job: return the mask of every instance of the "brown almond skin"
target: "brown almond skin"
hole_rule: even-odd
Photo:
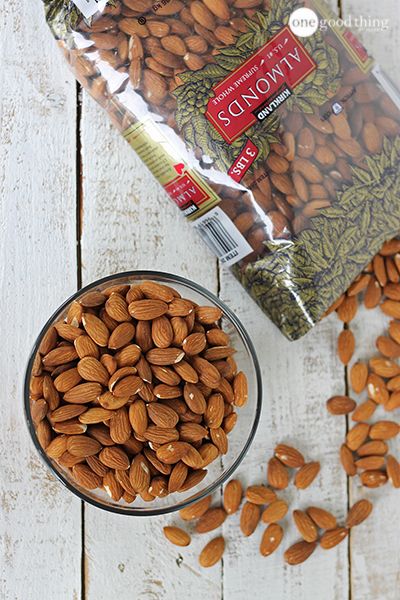
[[[300,451],[293,447],[288,445],[280,444],[275,447],[274,453],[275,457],[281,462],[288,467],[293,468],[298,468],[304,465],[305,460],[303,456]]]
[[[246,493],[246,497],[248,501],[254,504],[262,505],[271,503],[277,499],[276,493],[271,489],[262,485],[252,485],[247,488]]]
[[[200,518],[196,525],[195,529],[197,533],[206,533],[215,529],[219,527],[225,520],[227,515],[224,509],[218,507],[216,508],[209,508]]]
[[[274,523],[284,518],[287,513],[288,509],[288,505],[285,501],[281,499],[277,499],[270,504],[262,513],[262,521],[266,523]]]
[[[358,525],[368,518],[372,511],[373,507],[372,503],[366,499],[362,499],[355,503],[350,509],[346,519],[346,527],[350,528]]]
[[[376,488],[386,484],[388,480],[387,474],[383,471],[379,470],[368,470],[361,473],[360,478],[362,483],[365,487],[372,488]]]
[[[225,539],[221,536],[210,541],[203,549],[200,554],[199,558],[199,562],[202,567],[207,568],[211,567],[221,560],[223,554],[225,549]]]
[[[179,546],[184,547],[189,545],[191,540],[189,534],[180,528],[171,526],[167,526],[163,528],[165,537],[173,544]]]
[[[337,528],[327,531],[321,536],[320,540],[320,544],[322,548],[326,549],[330,549],[334,547],[343,541],[347,537],[348,533],[348,529],[344,527],[337,527]]]
[[[293,545],[285,551],[284,556],[284,561],[290,565],[297,565],[302,563],[309,558],[316,548],[317,545],[316,542],[312,542],[300,541]]]
[[[294,482],[296,487],[300,489],[304,489],[310,486],[318,474],[320,470],[320,462],[311,462],[305,464],[296,474]]]
[[[342,444],[340,451],[340,458],[343,468],[348,476],[352,477],[356,475],[357,471],[352,451],[348,447],[346,444]]]
[[[259,506],[247,501],[243,506],[241,513],[240,520],[240,528],[244,536],[248,537],[254,532],[258,524],[260,519],[261,513]]]
[[[388,477],[390,481],[394,488],[400,488],[400,465],[397,459],[391,455],[386,456],[386,468]]]
[[[299,510],[293,510],[293,518],[296,526],[300,534],[305,541],[309,542],[313,542],[317,541],[318,537],[318,531],[316,526],[314,522],[311,518],[306,512]]]
[[[271,523],[265,530],[262,537],[260,545],[260,552],[262,556],[268,556],[272,554],[278,548],[282,541],[284,533],[282,527],[275,523]]]
[[[287,469],[284,464],[274,457],[269,460],[268,464],[267,473],[267,479],[270,486],[276,489],[284,489],[288,486],[289,482],[289,473]]]
[[[225,487],[223,495],[223,503],[225,510],[227,514],[234,514],[239,508],[243,495],[243,489],[240,481],[236,480],[231,480]]]
[[[319,528],[328,530],[336,528],[337,524],[336,517],[330,512],[318,507],[308,507],[306,512],[314,522]]]
[[[327,408],[329,412],[333,415],[344,415],[348,414],[354,410],[356,406],[356,402],[352,399],[347,396],[334,396],[327,401]]]
[[[179,511],[179,515],[182,520],[188,521],[200,518],[210,507],[212,499],[211,495],[206,497],[202,499]]]

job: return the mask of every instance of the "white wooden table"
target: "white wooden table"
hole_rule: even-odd
[[[400,495],[389,486],[367,494],[355,482],[347,480],[338,464],[338,449],[346,432],[346,419],[329,417],[324,406],[328,397],[345,391],[346,374],[334,353],[340,325],[333,315],[298,343],[288,343],[254,305],[229,273],[219,270],[215,260],[178,214],[158,185],[109,123],[106,116],[85,93],[80,104],[76,84],[46,27],[40,1],[9,0],[0,7],[1,54],[0,87],[1,146],[0,159],[0,233],[1,333],[0,361],[1,401],[0,454],[1,517],[0,600],[184,600],[190,596],[194,600],[246,600],[251,597],[275,600],[398,600],[400,596]],[[266,560],[257,553],[261,529],[250,539],[241,538],[237,516],[228,519],[222,529],[228,541],[223,563],[206,571],[199,569],[196,558],[204,540],[196,538],[187,552],[167,544],[160,533],[163,524],[175,518],[130,518],[106,513],[80,502],[49,475],[29,439],[22,412],[22,382],[27,355],[39,329],[55,308],[80,285],[102,276],[124,270],[155,267],[191,278],[213,291],[235,310],[252,336],[260,359],[265,386],[262,418],[257,437],[237,475],[244,481],[265,481],[266,462],[276,442],[285,441],[298,446],[311,459],[320,460],[323,468],[317,482],[306,491],[285,493],[293,508],[316,504],[333,510],[341,519],[352,502],[366,494],[376,502],[372,519],[352,532],[349,541],[328,552],[320,550],[301,567],[289,567],[283,564],[282,550],[298,538],[287,518],[285,540],[278,552]],[[400,16],[398,0],[340,0],[343,13],[391,19],[387,33],[362,31],[360,36],[399,85]],[[373,351],[373,340],[386,326],[377,310],[367,315],[361,310],[354,327],[357,338],[356,358],[367,359]]]

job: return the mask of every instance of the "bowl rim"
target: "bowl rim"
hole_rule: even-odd
[[[190,505],[215,492],[217,488],[227,481],[238,467],[247,453],[255,436],[260,419],[262,404],[262,380],[261,371],[253,343],[241,322],[230,308],[214,294],[196,282],[175,274],[156,270],[132,270],[110,275],[93,281],[75,292],[55,310],[40,331],[30,352],[24,379],[24,409],[25,419],[32,441],[42,460],[52,473],[65,487],[82,501],[109,512],[131,516],[155,516],[173,513]],[[30,380],[34,359],[45,332],[60,314],[75,300],[95,287],[105,284],[110,281],[129,277],[153,280],[162,279],[168,279],[187,287],[202,295],[218,306],[231,321],[237,329],[244,343],[253,363],[257,388],[256,393],[256,411],[249,435],[240,453],[229,468],[203,491],[171,506],[159,508],[138,508],[127,506],[108,505],[86,495],[70,483],[66,477],[54,467],[50,459],[38,441],[30,411]]]

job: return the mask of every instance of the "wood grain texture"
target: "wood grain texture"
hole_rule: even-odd
[[[245,484],[266,482],[266,468],[276,443],[287,443],[301,449],[307,461],[320,460],[321,471],[314,483],[306,490],[296,490],[293,484],[293,472],[290,486],[278,495],[289,502],[291,511],[297,508],[303,509],[312,504],[334,511],[342,519],[347,507],[346,480],[339,466],[337,450],[345,433],[345,420],[335,419],[326,412],[325,402],[328,395],[343,393],[344,385],[343,371],[335,355],[336,338],[341,327],[334,317],[325,320],[300,341],[292,343],[284,339],[277,329],[258,312],[234,279],[227,272],[221,279],[221,296],[241,319],[251,336],[261,362],[264,389],[263,398],[263,411],[257,435],[251,449],[238,472],[238,478]],[[305,600],[315,597],[327,600],[345,600],[348,596],[347,550],[346,543],[329,552],[317,549],[313,557],[300,567],[289,567],[283,563],[283,552],[300,537],[289,513],[282,523],[286,534],[279,550],[267,559],[259,555],[259,544],[265,525],[261,524],[251,538],[244,539],[238,527],[239,516],[235,515],[223,525],[228,542],[228,548],[224,560],[224,595],[231,600],[241,600],[250,588],[256,597],[265,597],[265,589],[271,598]]]
[[[363,497],[368,497],[375,504],[374,512],[366,523],[353,530],[351,537],[351,566],[352,596],[353,600],[397,600],[399,595],[400,573],[400,559],[398,525],[400,514],[399,491],[387,485],[377,490],[365,490],[355,477],[350,484],[350,504]],[[398,48],[400,43],[400,14],[397,0],[386,0],[380,3],[370,0],[344,0],[342,3],[344,16],[351,15],[387,20],[388,31],[374,31],[362,30],[357,34],[374,57],[399,88],[400,78],[397,63]],[[356,350],[354,359],[367,360],[378,353],[375,348],[375,338],[386,331],[388,320],[379,310],[368,311],[362,308],[351,327],[356,337]],[[386,418],[398,420],[398,411],[388,415],[379,409],[372,420]],[[400,457],[400,443],[391,441],[390,450],[395,456]]]
[[[107,117],[88,96],[84,93],[82,131],[82,154],[84,174],[82,225],[82,259],[84,284],[107,274],[136,269],[158,269],[188,277],[217,293],[217,271],[216,260],[180,216],[166,194],[129,147],[108,122]],[[168,599],[185,600],[189,590],[193,590],[194,598],[206,597],[212,600],[221,600],[221,565],[214,567],[210,573],[203,573],[197,563],[197,556],[202,546],[202,540],[197,539],[190,549],[177,549],[163,538],[162,526],[173,521],[175,517],[157,518],[124,517],[108,514],[86,505],[85,514],[86,600],[108,600],[111,592],[121,600],[155,600]]]
[[[23,377],[30,350],[39,331],[49,316],[66,297],[76,289],[75,212],[75,85],[44,22],[42,6],[38,3],[12,0],[0,6],[0,138],[0,283],[2,307],[0,362],[2,421],[0,432],[0,557],[0,599],[5,600],[39,600],[45,598],[77,600],[80,594],[80,541],[81,535],[80,502],[55,481],[41,462],[30,440],[23,413]]]

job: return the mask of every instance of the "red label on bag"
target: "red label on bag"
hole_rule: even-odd
[[[365,63],[369,58],[368,52],[358,39],[350,30],[346,30],[343,35],[344,38],[348,43],[362,62]]]
[[[204,202],[210,198],[206,191],[200,187],[196,181],[192,178],[190,174],[186,173],[165,186],[163,186],[172,199],[177,205],[187,216],[197,211],[199,206]]]
[[[239,183],[258,155],[259,152],[257,147],[249,139],[235,161],[229,169],[228,173],[233,180]]]
[[[238,68],[226,78],[213,88],[214,97],[209,100],[205,116],[227,142],[231,143],[241,135],[257,121],[261,122],[275,111],[286,99],[292,95],[293,89],[313,71],[317,66],[302,44],[298,40],[287,26],[285,27]]]

